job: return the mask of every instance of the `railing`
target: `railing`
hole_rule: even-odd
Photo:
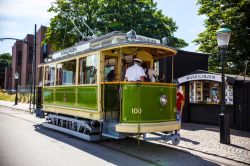
[[[32,98],[33,90],[31,85],[19,85],[18,88],[18,96],[19,102],[28,103],[29,103]]]

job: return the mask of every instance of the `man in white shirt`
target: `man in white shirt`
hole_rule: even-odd
[[[142,67],[141,66],[142,60],[138,59],[134,59],[134,65],[130,67],[126,70],[125,79],[125,81],[144,81],[145,72],[144,71]]]

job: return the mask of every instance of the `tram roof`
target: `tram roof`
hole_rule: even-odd
[[[73,46],[54,53],[49,56],[54,57],[52,56],[57,57],[52,59],[51,60],[39,65],[40,66],[46,64],[52,63],[67,58],[72,58],[82,54],[90,53],[91,52],[102,51],[119,48],[125,48],[125,47],[129,48],[136,47],[140,47],[146,49],[148,53],[149,52],[156,58],[160,58],[168,56],[172,56],[176,54],[178,50],[174,48],[169,46],[160,44],[160,40],[159,40],[138,35],[140,40],[127,40],[126,38],[126,34],[122,33],[118,31],[115,31],[99,37],[98,38],[83,42],[80,42]],[[106,44],[102,44],[100,43],[105,43],[106,41]],[[151,51],[150,48],[154,48]]]

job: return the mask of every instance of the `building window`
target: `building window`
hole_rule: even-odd
[[[28,84],[31,84],[32,82],[32,72],[28,72],[28,75],[27,80]]]
[[[17,65],[21,65],[22,61],[22,51],[18,51],[17,58]]]
[[[44,58],[47,58],[48,56],[48,50],[49,52],[48,47],[48,45],[46,44],[45,43],[42,47],[42,53]]]
[[[11,89],[12,77],[10,76],[8,76],[7,89]]]
[[[33,57],[33,47],[31,46],[29,46],[29,50],[28,63],[32,63]]]
[[[19,73],[18,85],[21,85],[21,81],[22,77],[21,73]]]

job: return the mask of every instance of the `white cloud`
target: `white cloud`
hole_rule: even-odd
[[[37,24],[37,29],[42,25],[49,26],[50,17],[51,18],[55,15],[52,13],[47,12],[47,11],[51,6],[51,2],[53,2],[56,0],[0,0],[0,8],[1,6],[0,15],[0,38],[7,37],[11,37],[15,38],[22,39],[28,34],[33,34],[34,32],[34,25]],[[7,49],[8,47],[12,47],[2,43],[2,45],[0,42],[0,53],[4,53],[2,51]],[[13,42],[9,42],[10,44]]]
[[[53,0],[13,0],[3,0],[4,7],[1,9],[0,14],[1,15],[5,15],[11,17],[45,17],[53,15],[46,11],[51,6],[51,2],[53,2]]]

